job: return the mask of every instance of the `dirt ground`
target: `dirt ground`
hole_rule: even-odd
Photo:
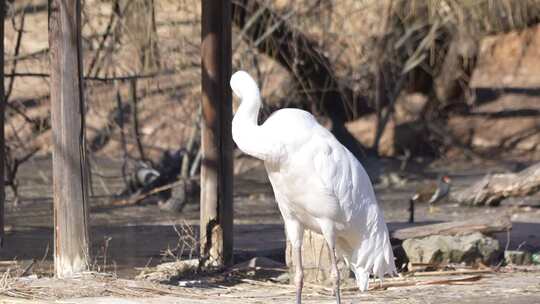
[[[110,117],[116,104],[116,89],[114,85],[88,81],[87,86],[87,129],[90,141],[101,145],[93,155],[109,159],[92,159],[93,187],[91,205],[92,270],[102,274],[71,281],[52,280],[52,236],[51,163],[47,155],[50,151],[50,130],[34,138],[31,134],[31,125],[15,114],[9,121],[8,140],[18,130],[25,144],[40,147],[39,157],[23,164],[19,175],[21,200],[17,206],[9,192],[6,213],[8,233],[0,252],[0,303],[292,303],[295,296],[291,285],[269,281],[268,277],[263,278],[239,277],[216,283],[205,281],[186,287],[153,284],[132,279],[144,268],[175,259],[166,253],[176,248],[182,239],[173,226],[191,225],[194,234],[198,234],[199,209],[196,197],[181,213],[162,212],[152,203],[111,208],[110,203],[123,186],[119,162],[110,160],[121,155],[119,128],[111,130]],[[443,160],[415,159],[401,172],[398,160],[371,160],[363,164],[378,175],[381,181],[376,186],[376,192],[390,230],[408,226],[408,200],[417,188],[432,181],[441,173],[450,175],[455,189],[463,187],[487,173],[515,171],[538,160],[537,140],[531,145],[521,139],[538,138],[539,130],[535,115],[526,115],[495,120],[495,112],[530,113],[538,110],[538,57],[533,43],[522,43],[520,35],[512,34],[483,44],[489,57],[483,57],[473,78],[473,85],[480,94],[507,91],[507,97],[477,108],[473,118],[454,117],[449,123],[458,126],[456,136],[479,147],[497,147],[501,138],[511,144],[521,143],[528,159],[500,158],[496,160]],[[139,82],[141,129],[148,154],[155,158],[165,151],[182,147],[194,123],[200,93],[199,80],[199,43],[198,2],[180,1],[156,1],[161,54],[178,54],[164,57],[165,66],[177,72]],[[355,291],[344,291],[344,303],[493,303],[540,303],[540,268],[526,269],[504,268],[462,285],[431,285],[396,287],[359,294]],[[262,165],[247,158],[236,159],[234,194],[234,254],[237,263],[259,255],[284,263],[285,238],[282,221]],[[513,228],[509,236],[505,233],[496,235],[502,246],[513,249],[525,246],[540,251],[540,194],[530,197],[505,200],[498,208],[468,208],[445,202],[432,214],[425,205],[417,205],[417,224],[466,219],[478,216],[494,217],[501,213],[511,213]],[[332,31],[342,35],[347,28],[356,38],[348,48],[334,41],[333,35],[327,35],[339,50],[329,50],[341,57],[346,67],[363,68],[360,44],[368,37],[358,30],[380,22],[377,18],[349,18],[348,6],[340,5]],[[48,80],[44,78],[22,78],[15,81],[10,101],[25,108],[29,117],[45,120],[49,115]],[[46,10],[27,15],[21,54],[35,53],[47,48]],[[266,75],[262,84],[265,101],[279,100],[286,93],[279,90],[288,80],[279,66],[263,56],[257,56]],[[19,61],[17,72],[48,72],[48,55],[43,53]],[[85,35],[89,35],[92,25],[101,33],[106,26],[107,11],[102,11],[98,1],[85,1],[89,7],[97,7],[99,11],[88,11],[88,19],[96,22],[87,25]],[[334,303],[333,297],[321,287],[305,286],[304,303]],[[119,75],[132,74],[130,49],[121,49],[107,66],[119,68]],[[252,53],[235,38],[234,68],[250,68]],[[6,21],[6,53],[13,58],[17,33],[16,27]],[[517,63],[504,50],[523,54],[524,60]],[[538,45],[540,28],[536,28],[529,39]],[[120,84],[119,93],[127,100],[127,84]],[[424,281],[454,278],[447,276],[420,278]],[[185,249],[180,255],[185,259],[196,253]],[[103,143],[97,140],[105,129],[109,135]],[[135,142],[128,141],[129,151],[134,153]],[[29,269],[23,278],[16,278],[25,269]],[[527,49],[515,50],[515,46],[527,45]],[[112,68],[102,74],[109,76],[114,72]],[[354,7],[360,1],[347,1]],[[365,128],[372,134],[373,126]],[[154,111],[160,107],[168,111]],[[315,23],[324,26],[319,19]]]
[[[267,279],[238,279],[222,284],[197,283],[190,287],[160,287],[174,290],[167,292],[154,292],[154,287],[145,289],[152,291],[139,295],[141,288],[126,292],[119,288],[108,291],[102,285],[82,299],[62,293],[68,283],[56,283],[57,291],[48,289],[52,270],[51,246],[52,242],[52,203],[50,199],[50,162],[46,159],[36,159],[24,165],[21,172],[21,185],[22,201],[15,207],[8,192],[7,219],[9,232],[1,253],[1,261],[11,261],[23,269],[35,259],[34,267],[26,274],[36,274],[40,279],[25,282],[36,294],[29,298],[17,293],[8,296],[9,285],[0,286],[1,303],[144,303],[233,303],[241,299],[243,303],[290,303],[294,298],[294,291],[289,284],[271,282]],[[195,200],[179,214],[162,212],[152,203],[125,207],[109,207],[111,195],[118,192],[122,186],[118,162],[99,160],[94,163],[94,194],[91,207],[92,270],[111,273],[130,284],[141,284],[131,279],[144,267],[172,260],[164,253],[167,248],[176,248],[180,238],[172,226],[190,224],[197,234],[198,206]],[[484,275],[477,281],[460,285],[444,285],[397,287],[360,294],[355,291],[344,291],[345,303],[369,302],[377,303],[454,303],[457,296],[463,303],[491,303],[499,298],[509,303],[540,303],[540,268],[531,268],[527,271],[504,268],[497,272]],[[247,159],[238,171],[248,170],[235,177],[235,261],[240,262],[255,256],[262,256],[283,262],[285,243],[282,222],[263,168],[255,162]],[[380,168],[380,180],[395,180],[376,184],[375,188],[390,230],[408,226],[407,219],[408,198],[419,186],[432,181],[441,171],[451,175],[455,190],[488,173],[508,171],[528,165],[531,160],[473,162],[469,161],[431,162],[426,160],[410,163],[405,170],[398,172],[399,161],[382,160],[369,165]],[[530,197],[508,200],[496,208],[468,208],[445,202],[433,214],[423,205],[418,206],[416,216],[418,224],[433,222],[465,219],[481,215],[492,216],[502,213],[512,213],[513,228],[509,240],[505,232],[497,236],[502,245],[513,250],[523,245],[540,250],[540,195]],[[333,299],[325,289],[307,286],[304,299],[306,303],[332,303]],[[3,272],[13,264],[1,265]],[[452,278],[444,276],[421,280]],[[85,283],[86,288],[96,283]]]
[[[129,304],[172,303],[239,303],[291,303],[294,299],[294,288],[290,285],[286,285],[261,281],[243,280],[233,284],[221,285],[202,284],[197,288],[155,286],[150,284],[140,285],[127,281],[112,285],[106,284],[107,280],[99,279],[91,281],[82,279],[69,282],[51,279],[42,279],[27,283],[27,287],[31,287],[41,292],[34,292],[35,296],[38,300],[0,296],[0,302],[5,303],[106,303]],[[485,275],[479,281],[462,285],[432,285],[405,287],[396,287],[383,290],[360,293],[353,291],[344,291],[342,297],[342,303],[457,303],[492,303],[496,302],[505,303],[538,303],[540,299],[540,268],[532,268],[527,271],[509,272]],[[98,296],[78,297],[69,297],[61,299],[48,300],[42,298],[46,290],[44,286],[60,288],[79,288],[83,292],[95,289],[101,290]],[[334,298],[330,293],[308,285],[304,290],[303,303],[336,303]],[[434,278],[424,278],[424,282]]]

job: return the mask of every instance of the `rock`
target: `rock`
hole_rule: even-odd
[[[404,187],[407,183],[407,179],[400,176],[396,173],[395,172],[391,172],[386,174],[382,174],[379,179],[380,186],[384,188],[392,187],[396,187],[399,188]]]
[[[314,283],[324,285],[331,284],[330,276],[331,274],[331,265],[329,251],[325,241],[322,235],[309,231],[305,231],[302,250],[302,260],[304,268],[304,282]],[[295,268],[292,261],[292,252],[290,242],[287,242],[286,253],[286,262],[291,278],[293,277]],[[338,268],[340,272],[340,278],[344,280],[349,277],[351,273],[349,267],[347,266],[342,258],[338,257]],[[292,282],[295,280],[289,280]]]
[[[532,263],[538,265],[540,265],[540,252],[539,252],[532,254],[531,259],[532,259]]]
[[[403,247],[410,262],[415,263],[430,263],[434,264],[447,263],[463,263],[472,264],[478,261],[488,264],[492,264],[496,261],[500,254],[500,246],[497,240],[479,233],[471,233],[473,234],[455,236],[445,235],[433,235],[428,237],[408,239],[403,242]]]
[[[529,112],[535,113],[540,111],[540,107],[536,99],[528,97],[506,95],[491,103],[477,107],[470,115],[455,115],[449,118],[448,123],[448,128],[454,138],[459,139],[461,143],[479,151],[493,151],[497,149],[501,151],[508,150],[513,150],[525,152],[536,151],[540,150],[540,136],[538,132],[533,132],[537,126],[538,120],[537,116],[533,115],[525,115]]]
[[[513,250],[506,250],[504,253],[505,262],[510,265],[524,265],[531,264],[532,262],[532,258],[530,253],[525,251]]]
[[[346,128],[353,136],[357,140],[363,145],[369,147],[373,145],[375,135],[375,131],[377,124],[377,120],[375,114],[371,114],[350,122],[346,123]],[[394,146],[394,137],[395,121],[392,119],[389,120],[379,142],[379,153],[384,156],[394,156],[396,153]]]
[[[286,268],[284,264],[265,257],[255,257],[247,261],[234,265],[230,270],[234,272],[241,272],[245,274],[258,277],[275,278],[286,275],[288,280],[288,274]]]
[[[522,30],[487,36],[481,41],[477,63],[471,81],[471,86],[476,87],[509,88],[525,88],[537,87],[540,82],[539,64],[540,52],[540,26],[536,25]]]
[[[434,152],[430,143],[429,133],[420,118],[421,112],[427,101],[427,97],[421,94],[406,94],[400,97],[396,103],[394,115],[389,119],[379,142],[379,154],[382,156],[392,156],[401,155],[407,151],[413,154],[428,155],[432,155]],[[359,119],[345,123],[347,130],[363,145],[369,147],[373,145],[375,138],[375,131],[377,127],[377,118],[375,114],[366,115]]]
[[[284,284],[288,284],[292,282],[290,279],[290,277],[289,273],[284,273],[271,279],[273,281],[277,283]]]
[[[470,87],[474,89],[477,103],[467,115],[453,115],[448,118],[448,129],[454,138],[459,139],[462,143],[476,150],[490,152],[507,150],[530,153],[540,151],[540,134],[537,130],[540,105],[538,101],[537,90],[540,84],[540,26],[536,25],[523,30],[488,36],[481,40],[476,67],[471,77]],[[463,153],[458,150],[453,153]]]

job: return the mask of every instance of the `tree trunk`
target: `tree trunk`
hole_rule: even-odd
[[[51,0],[49,15],[49,36],[51,77],[50,81],[51,103],[51,121],[53,133],[53,173],[54,219],[54,250],[55,272],[56,276],[61,278],[70,277],[87,269],[89,262],[89,247],[87,202],[87,177],[85,155],[84,110],[82,72],[81,35],[81,14],[80,0]]]
[[[3,247],[4,233],[4,226],[5,190],[5,141],[4,122],[5,118],[4,114],[6,105],[4,83],[4,22],[2,22],[0,26],[0,247]],[[5,1],[1,1],[0,6],[0,14],[1,20],[4,20],[5,12]]]
[[[233,245],[232,230],[233,224],[232,173],[232,136],[231,132],[232,108],[232,98],[229,86],[229,81],[231,74],[231,38],[230,1],[202,0],[202,44],[201,48],[202,66],[202,122],[201,131],[202,135],[201,200],[200,229],[201,263],[205,266],[221,267],[232,263],[232,253]]]

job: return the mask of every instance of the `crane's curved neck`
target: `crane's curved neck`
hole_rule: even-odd
[[[257,124],[257,121],[261,104],[261,100],[258,92],[254,93],[250,92],[250,94],[242,94],[242,99],[241,104],[234,117],[232,123],[232,132],[233,138],[240,150],[247,154],[259,159],[266,161],[271,157],[272,150],[269,144],[271,144],[271,140],[264,131],[262,127]]]
[[[258,126],[257,122],[259,113],[261,106],[261,100],[259,92],[250,92],[249,94],[245,94],[241,99],[241,103],[233,119],[233,129],[235,124],[239,125],[239,127],[243,128],[252,128]]]

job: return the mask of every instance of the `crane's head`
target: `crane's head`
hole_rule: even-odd
[[[255,81],[247,72],[241,70],[236,72],[232,76],[230,80],[230,85],[233,92],[238,97],[242,100],[249,99],[259,99],[259,89],[257,84]]]

